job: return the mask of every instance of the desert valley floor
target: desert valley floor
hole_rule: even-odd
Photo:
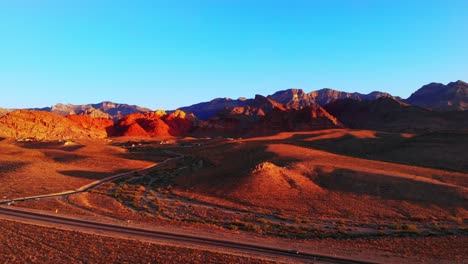
[[[467,228],[468,166],[466,159],[468,136],[465,132],[452,133],[446,132],[413,134],[380,132],[370,130],[331,129],[306,132],[285,132],[272,136],[248,138],[152,138],[122,137],[103,140],[89,140],[38,142],[19,142],[12,139],[0,139],[0,193],[3,207],[105,223],[233,241],[284,249],[288,252],[315,253],[380,263],[466,263],[468,238]],[[14,219],[1,215],[0,259],[15,263],[52,261],[57,262],[150,262],[156,259],[163,263],[186,261],[194,263],[242,263],[299,262],[286,256],[277,258],[221,248],[152,240],[137,240],[121,235],[71,229],[32,221]],[[72,190],[81,190],[50,197],[40,197]]]

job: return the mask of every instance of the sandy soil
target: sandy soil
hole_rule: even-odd
[[[74,189],[99,179],[112,175],[145,167],[154,163],[153,162],[126,158],[127,153],[123,149],[109,145],[106,141],[84,141],[66,145],[62,142],[15,142],[11,140],[0,141],[0,196],[6,196],[10,198],[44,194]]]
[[[275,262],[260,259],[236,255],[226,254],[190,248],[161,245],[145,242],[83,233],[0,220],[0,261],[8,263],[131,263],[273,263]]]

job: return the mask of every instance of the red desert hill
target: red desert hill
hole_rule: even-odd
[[[1,117],[0,118],[0,136],[10,138],[32,138],[40,140],[72,139],[81,138],[104,138],[108,135],[105,131],[83,126],[76,123],[65,117],[50,112],[38,111],[20,110],[11,112]]]
[[[115,136],[138,136],[147,137],[149,136],[154,137],[183,136],[191,130],[194,120],[193,116],[188,115],[182,111],[178,110],[168,115],[165,111],[148,112],[144,114],[140,113],[136,113],[125,116],[118,122],[115,129],[116,133]]]
[[[291,94],[287,93],[282,98],[288,101],[288,105],[284,105],[267,97],[256,95],[255,99],[248,105],[225,110],[220,112],[217,116],[201,123],[196,129],[195,134],[202,134],[215,135],[219,134],[227,136],[252,136],[270,134],[285,131],[301,131],[341,127],[340,122],[323,108],[312,101],[308,101],[308,105],[300,101],[288,100]]]
[[[82,114],[78,115],[72,114],[73,115],[68,115],[67,118],[68,119],[80,127],[84,129],[99,131],[101,133],[107,133],[105,134],[110,135],[114,134],[114,121],[111,120],[106,118],[100,118],[91,116],[86,114]]]

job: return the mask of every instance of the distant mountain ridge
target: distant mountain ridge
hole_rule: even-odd
[[[265,97],[283,105],[285,108],[298,110],[305,107],[309,107],[318,105],[323,106],[329,103],[340,99],[349,98],[357,100],[374,100],[381,97],[391,97],[399,100],[403,100],[399,97],[395,97],[387,93],[375,91],[369,94],[351,93],[339,91],[327,88],[307,93],[302,89],[294,88],[283,90],[274,93]],[[181,110],[188,113],[192,113],[199,118],[203,120],[206,120],[225,110],[230,110],[239,107],[243,107],[248,105],[256,99],[252,99],[240,98],[236,100],[228,98],[217,98],[210,101],[196,104],[179,108]]]
[[[326,88],[308,93],[319,105],[323,106],[334,101],[342,99],[347,99],[347,98],[356,100],[360,101],[365,100],[375,100],[381,97],[389,97],[394,98],[398,100],[402,99],[398,97],[395,97],[388,93],[377,91],[372,92],[368,94],[363,94],[355,92],[352,93],[335,90],[327,88]]]
[[[348,98],[335,101],[324,106],[327,111],[343,123],[346,127],[356,129],[368,129],[380,131],[422,133],[438,131],[461,131],[468,132],[468,111],[437,111],[408,104],[390,97],[382,97],[375,100],[356,100]]]
[[[182,107],[178,108],[178,109],[188,113],[192,113],[199,118],[204,120],[209,118],[215,115],[221,111],[227,108],[229,109],[232,108],[244,106],[250,103],[253,99],[247,99],[242,97],[236,100],[228,98],[216,98],[208,102],[203,102],[195,104],[190,106]]]
[[[410,104],[433,109],[438,110],[462,110],[460,111],[468,110],[468,83],[459,80],[455,82],[451,82],[446,85],[439,83],[432,83],[425,85],[411,95],[408,99],[404,100],[406,102]]]
[[[324,106],[335,101],[343,99],[351,99],[360,101],[365,100],[375,100],[382,97],[388,97],[403,102],[436,110],[468,110],[468,84],[460,80],[446,85],[439,83],[431,83],[423,86],[406,99],[384,92],[376,91],[366,94],[355,92],[347,92],[326,88],[321,89],[306,93],[303,89],[294,88],[278,91],[273,94],[265,97],[282,104],[285,107],[291,109],[300,109],[304,107],[319,105]],[[151,109],[133,105],[105,101],[100,103],[79,105],[59,103],[50,107],[30,109],[28,110],[39,110],[51,112],[64,116],[72,114],[85,114],[94,117],[112,119],[116,121],[129,114],[151,112]],[[202,102],[188,106],[177,108],[187,113],[192,113],[198,118],[202,120],[206,120],[227,109],[233,109],[237,107],[243,107],[251,103],[255,99],[250,99],[243,97],[237,99],[223,98],[216,98],[210,101]],[[0,108],[0,116],[17,109],[6,109]]]
[[[47,111],[55,113],[64,116],[75,114],[78,115],[83,114],[98,118],[105,118],[110,119],[117,120],[128,114],[149,112],[152,110],[150,109],[138,106],[111,102],[109,101],[105,101],[100,103],[94,104],[77,105],[69,104],[63,104],[59,103],[49,108],[45,108],[41,109]]]
[[[76,105],[68,104],[57,104],[49,108],[28,110],[0,109],[0,137],[12,138],[36,138],[42,140],[76,138],[101,138],[118,136],[143,137],[215,136],[243,137],[271,134],[286,131],[301,131],[343,127],[398,132],[463,131],[468,131],[468,101],[468,84],[462,81],[456,81],[448,84],[432,83],[425,85],[415,92],[406,100],[378,91],[367,94],[350,93],[329,89],[322,89],[308,93],[296,88],[279,91],[267,96],[256,95],[254,99],[241,98],[234,100],[227,98],[220,98],[167,112],[163,110],[154,111],[134,105],[122,104],[107,101],[97,104]]]
[[[315,100],[311,95],[306,93],[302,89],[298,89],[292,88],[294,89],[289,89],[277,92],[272,95],[267,96],[268,98],[280,103],[284,105],[285,107],[293,109],[300,109],[304,107],[313,106],[317,104]]]
[[[231,109],[226,108],[213,117],[205,121],[199,123],[194,129],[195,134],[215,136],[221,135],[237,137],[242,136],[250,136],[267,135],[287,131],[301,131],[343,127],[340,122],[323,108],[312,101],[307,101],[307,97],[301,90],[288,90],[279,92],[274,97],[258,95],[248,104],[244,106],[235,107]],[[286,104],[283,104],[271,98],[278,98]]]

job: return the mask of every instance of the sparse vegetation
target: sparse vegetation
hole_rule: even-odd
[[[254,235],[258,237],[272,237],[299,240],[309,243],[313,240],[344,239],[396,239],[400,237],[417,237],[457,235],[465,237],[467,233],[464,211],[457,202],[460,197],[458,191],[443,184],[447,183],[464,186],[463,175],[457,172],[443,171],[391,163],[385,163],[317,150],[310,139],[317,136],[336,137],[349,132],[333,130],[292,135],[287,133],[285,138],[248,140],[226,144],[221,142],[197,148],[178,148],[171,146],[171,151],[183,153],[188,156],[164,165],[156,170],[132,174],[101,186],[87,193],[74,195],[67,198],[24,202],[18,205],[42,209],[57,210],[66,213],[89,215],[95,214],[116,219],[136,221],[150,225],[159,223],[189,226],[206,230]],[[165,153],[164,146],[147,145],[130,154],[141,159],[148,155]],[[446,200],[437,199],[424,188],[435,188],[443,193]],[[353,136],[369,137],[376,134],[362,133],[351,130]],[[66,166],[76,166],[85,160],[81,159],[76,163],[67,161]],[[435,174],[439,174],[437,182],[429,184]],[[25,166],[17,165],[14,170],[22,170]],[[328,144],[322,144],[321,148],[328,150]],[[372,148],[373,144],[367,144],[365,148]],[[385,148],[393,146],[387,142]],[[338,165],[347,169],[336,169]],[[81,181],[88,183],[91,179]],[[346,153],[354,153],[348,149]]]
[[[65,262],[98,263],[214,263],[274,263],[269,261],[255,258],[232,255],[188,248],[154,244],[132,240],[101,236],[42,227],[5,221],[0,221],[0,240],[3,244],[0,251],[0,259],[7,262],[30,263],[61,263]]]

